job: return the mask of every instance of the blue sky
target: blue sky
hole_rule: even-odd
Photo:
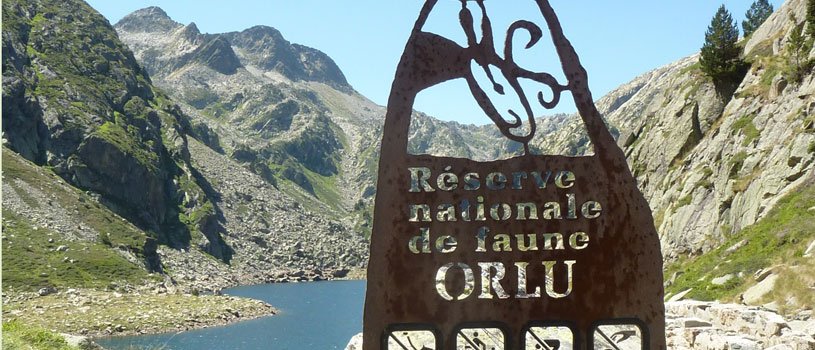
[[[410,31],[423,3],[419,0],[194,0],[86,0],[113,24],[131,11],[150,6],[160,6],[175,20],[184,24],[194,22],[202,32],[217,33],[242,30],[260,24],[276,27],[290,41],[317,48],[331,56],[343,71],[350,84],[358,91],[380,105],[386,104],[395,69]],[[705,31],[721,2],[706,0],[640,0],[606,1],[550,0],[561,21],[565,34],[575,47],[589,75],[589,82],[594,98],[598,99],[614,88],[645,72],[697,52],[703,43]],[[419,95],[414,108],[444,120],[455,120],[463,123],[484,124],[490,122],[474,102],[465,84],[454,80],[425,91]],[[539,12],[534,11],[533,0],[487,0],[486,4],[496,37],[496,51],[503,52],[503,36],[509,24],[516,19],[532,20],[542,25]],[[516,39],[516,55],[526,58],[519,63],[529,69],[548,72],[560,77],[558,65],[548,46],[550,41],[546,32],[542,41],[531,50],[522,53],[523,35]],[[460,2],[456,0],[440,0],[428,24],[433,31],[455,39],[463,39],[457,19]],[[729,0],[723,2],[739,24],[753,0]],[[552,110],[538,110],[536,114],[569,113],[575,110],[570,97],[565,95],[559,106]],[[496,99],[499,109],[503,111],[515,105],[513,99]],[[783,0],[770,0],[777,10]],[[535,92],[530,89],[526,92],[531,98]]]

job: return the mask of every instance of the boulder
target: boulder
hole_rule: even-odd
[[[45,296],[57,293],[57,289],[53,287],[46,287],[39,289],[38,294],[41,296]]]
[[[344,350],[362,350],[362,333],[357,333],[359,334],[354,335],[346,346]]]
[[[748,304],[755,304],[765,295],[772,291],[775,285],[776,280],[778,279],[778,275],[773,274],[767,277],[757,284],[745,291],[743,295],[744,302]]]
[[[67,334],[61,334],[65,340],[68,345],[78,348],[82,350],[104,350],[104,348],[90,340],[90,338],[84,336],[80,336]]]
[[[692,289],[687,289],[687,290],[680,292],[673,296],[667,301],[671,302],[674,302],[682,300],[684,297],[692,291]]]
[[[712,279],[711,283],[714,285],[723,285],[730,280],[736,276],[733,274],[728,274],[723,276],[722,276]]]

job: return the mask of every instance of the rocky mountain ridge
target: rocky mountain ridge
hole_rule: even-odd
[[[174,21],[159,7],[150,7],[133,12],[122,19],[115,25],[120,31],[133,34],[127,39],[133,50],[141,54],[138,58],[145,66],[152,76],[161,75],[162,69],[177,70],[189,64],[201,63],[222,74],[234,74],[239,67],[254,66],[265,71],[273,72],[293,81],[311,81],[322,82],[337,88],[350,89],[344,75],[330,57],[319,51],[305,46],[288,42],[277,29],[266,26],[258,25],[242,31],[219,34],[201,34],[194,22],[187,26]],[[158,46],[164,46],[157,49],[157,42],[138,42],[137,33],[147,34],[141,38],[157,39],[152,33],[167,34],[161,37],[177,39],[171,42],[163,39]],[[148,51],[143,51],[141,47],[149,47]],[[235,51],[241,52],[240,58],[236,55]],[[180,50],[166,50],[170,47]]]

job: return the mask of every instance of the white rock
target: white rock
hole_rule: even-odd
[[[779,308],[779,304],[774,301],[771,302],[763,305],[762,305],[764,308],[774,312],[778,312]]]
[[[809,335],[815,338],[815,320],[801,321],[796,320],[794,321],[789,321],[788,323],[791,329],[795,331],[801,332]]]
[[[721,276],[713,279],[711,282],[714,285],[723,285],[728,281],[735,277],[735,275],[733,274],[726,274],[728,275]]]
[[[72,335],[63,333],[62,335],[68,345],[84,350],[102,349],[102,347],[95,343],[90,340],[90,338],[83,336]]]
[[[726,340],[730,350],[757,350],[761,349],[759,345],[756,341],[752,340],[739,336],[727,336]]]
[[[345,348],[345,350],[362,350],[362,343],[363,337],[362,333],[357,333],[359,334],[354,335],[349,342]]]
[[[674,302],[682,300],[684,297],[692,291],[692,289],[687,289],[687,290],[680,292],[673,296],[667,301],[671,302]]]
[[[815,240],[813,240],[808,247],[805,252],[803,256],[806,257],[812,257],[815,252]],[[809,208],[812,209],[814,208]]]
[[[754,304],[758,302],[763,296],[770,292],[774,288],[776,280],[778,279],[778,275],[773,274],[769,276],[754,286],[745,291],[743,295],[744,297],[744,302],[748,304]]]
[[[797,350],[791,346],[792,345],[784,344],[779,344],[765,349],[768,350]]]

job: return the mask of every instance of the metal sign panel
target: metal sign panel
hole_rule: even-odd
[[[531,38],[528,47],[535,45],[546,33],[535,23],[519,19],[509,27],[503,55],[497,55],[485,1],[462,2],[459,20],[468,40],[465,48],[446,38],[421,30],[437,1],[427,0],[404,50],[391,90],[382,143],[364,318],[363,349],[665,349],[661,251],[649,206],[637,187],[624,157],[594,106],[587,84],[587,76],[547,0],[534,0],[553,41],[567,82],[562,84],[549,74],[527,71],[513,61],[512,36],[522,30]],[[407,154],[407,141],[413,102],[420,90],[457,77],[466,80],[474,98],[505,136],[524,145],[525,155],[505,160],[479,162],[467,159]],[[530,103],[550,108],[558,103],[561,91],[570,91],[594,148],[594,156],[575,157],[530,154],[528,144],[536,131]],[[500,72],[518,97],[530,124],[524,129],[517,112],[510,112],[515,121],[507,121],[501,116],[473,76],[473,70],[491,68]],[[551,89],[553,98],[547,102],[539,93],[537,101],[528,101],[519,81],[533,81]],[[480,25],[474,22],[474,10],[481,16]],[[492,88],[501,94],[503,87],[495,83]],[[475,34],[477,25],[483,33],[478,40]]]

